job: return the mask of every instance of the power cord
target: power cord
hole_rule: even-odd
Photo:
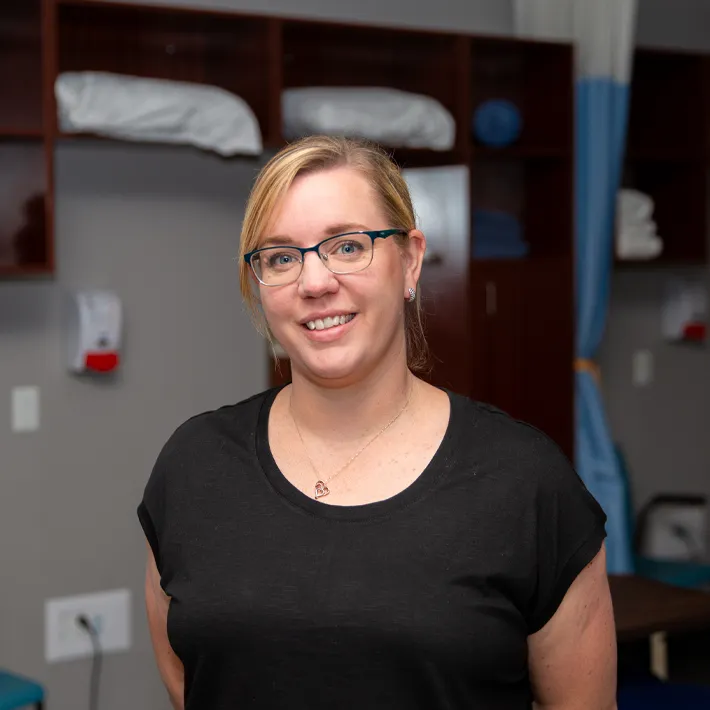
[[[89,710],[98,710],[99,690],[100,679],[102,663],[102,651],[99,640],[99,634],[91,620],[86,615],[80,614],[76,620],[77,624],[89,634],[93,648],[92,666],[90,687]]]

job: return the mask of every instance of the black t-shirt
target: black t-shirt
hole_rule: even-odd
[[[155,556],[164,590],[171,597],[167,636],[185,668],[185,710],[378,708],[416,710],[529,710],[532,700],[528,670],[527,637],[550,620],[573,580],[600,550],[605,534],[605,515],[556,445],[539,431],[494,409],[449,392],[452,414],[442,443],[417,481],[388,500],[357,506],[329,506],[304,495],[283,476],[270,453],[267,423],[276,388],[236,404],[196,416],[180,426],[160,452],[137,513]]]

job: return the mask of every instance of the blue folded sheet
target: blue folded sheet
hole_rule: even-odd
[[[500,211],[477,209],[473,211],[473,232],[472,259],[498,259],[523,258],[528,255],[530,248],[523,235],[523,229],[519,220],[511,214]]]

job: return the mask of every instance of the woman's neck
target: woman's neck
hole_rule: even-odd
[[[324,387],[297,372],[293,372],[293,381],[290,389],[288,406],[300,429],[306,431],[324,441],[332,441],[336,444],[359,440],[363,437],[374,433],[387,424],[408,402],[417,381],[408,368],[405,361],[398,359],[391,366],[377,370],[364,380],[341,387]]]

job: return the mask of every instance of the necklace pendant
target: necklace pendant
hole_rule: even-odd
[[[319,480],[315,485],[315,499],[323,497],[329,494],[329,490],[327,486],[324,482]]]

